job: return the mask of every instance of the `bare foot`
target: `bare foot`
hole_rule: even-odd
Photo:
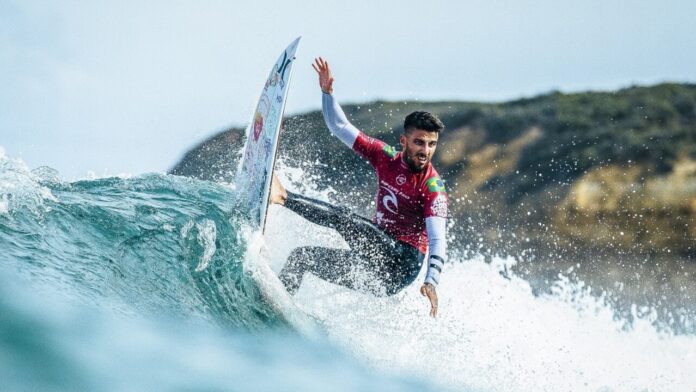
[[[277,176],[276,172],[273,172],[272,183],[271,181],[270,202],[276,204],[284,205],[285,201],[287,198],[287,193],[284,187]]]

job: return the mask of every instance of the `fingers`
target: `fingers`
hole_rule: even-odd
[[[432,317],[436,317],[437,313],[438,305],[438,300],[437,295],[433,288],[429,284],[425,284],[421,287],[420,291],[422,295],[427,297],[429,301],[431,306],[430,315]]]
[[[431,317],[436,317],[438,308],[438,303],[437,298],[433,296],[429,296],[429,297],[431,304],[431,311],[430,313]]]
[[[315,58],[314,61],[314,63],[312,63],[312,66],[318,74],[324,71],[322,60],[321,58]]]
[[[328,72],[329,68],[329,64],[323,58],[319,57],[314,59],[314,63],[312,65],[316,72],[320,73],[321,72]]]
[[[438,306],[438,301],[436,296],[434,295],[429,295],[429,299],[432,307],[437,308]]]

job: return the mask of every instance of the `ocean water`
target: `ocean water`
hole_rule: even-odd
[[[419,295],[417,283],[391,298],[377,298],[344,289],[308,276],[294,299],[295,309],[317,324],[316,334],[297,330],[264,299],[248,264],[266,262],[247,251],[254,237],[231,186],[153,173],[130,178],[100,178],[71,182],[62,181],[60,174],[45,166],[32,170],[23,162],[0,153],[0,389],[7,390],[345,390],[577,391],[696,391],[696,336],[657,322],[654,309],[636,307],[630,320],[624,319],[601,297],[592,296],[583,283],[559,276],[550,293],[535,294],[528,282],[512,273],[513,259],[457,258],[457,241],[450,243],[452,254],[439,287],[440,313],[437,319],[428,318],[428,302]],[[277,271],[293,247],[312,244],[347,246],[329,229],[313,226],[281,207],[271,207],[265,242],[269,264]],[[305,175],[301,170],[281,166],[281,174],[288,187],[325,199],[320,180]],[[694,323],[688,314],[680,314],[679,326]]]

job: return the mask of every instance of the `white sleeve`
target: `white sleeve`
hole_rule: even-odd
[[[349,122],[341,108],[337,102],[331,94],[322,93],[322,111],[326,124],[333,135],[337,137],[350,148],[352,148],[359,133],[359,130]]]
[[[439,282],[441,272],[446,260],[446,223],[447,219],[443,217],[432,216],[425,219],[429,247],[428,266],[425,283],[430,283],[436,286]]]

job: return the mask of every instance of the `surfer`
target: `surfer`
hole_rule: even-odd
[[[321,247],[302,247],[294,249],[279,277],[289,292],[293,294],[298,290],[305,273],[310,272],[322,279],[350,288],[379,295],[393,295],[412,283],[418,275],[425,256],[429,250],[427,274],[419,292],[430,300],[430,315],[436,317],[438,307],[437,286],[442,268],[447,259],[445,238],[448,201],[443,182],[431,162],[443,124],[438,118],[428,112],[416,111],[405,117],[403,133],[399,138],[402,151],[398,152],[380,140],[367,136],[349,122],[333,95],[333,79],[328,63],[318,57],[312,65],[318,74],[322,97],[322,110],[325,121],[331,133],[370,163],[376,171],[379,184],[375,216],[373,221],[336,206],[287,191],[274,173],[271,188],[271,202],[282,205],[314,223],[335,229],[350,246],[350,250]]]

